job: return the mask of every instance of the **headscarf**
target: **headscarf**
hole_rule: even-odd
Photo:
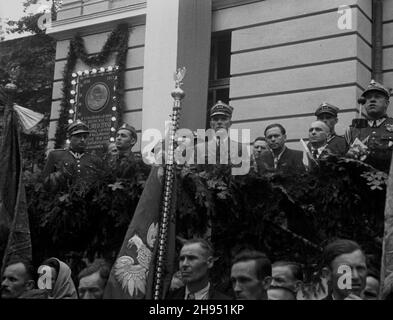
[[[55,260],[59,263],[59,268],[57,278],[49,298],[56,299],[78,299],[77,292],[73,281],[71,277],[71,270],[67,264],[63,262],[56,258],[52,258],[46,261]]]

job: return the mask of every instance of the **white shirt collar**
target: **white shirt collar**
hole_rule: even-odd
[[[208,282],[207,286],[206,286],[200,290],[194,293],[195,299],[196,300],[207,300],[209,299],[208,295],[210,287],[210,282]],[[185,294],[184,299],[187,299],[188,295],[190,292],[187,286],[185,288]]]
[[[323,151],[327,146],[327,144],[326,144],[322,146],[318,148],[317,147],[318,157],[319,157]],[[317,148],[314,148],[311,144],[311,153],[313,153],[313,151]]]

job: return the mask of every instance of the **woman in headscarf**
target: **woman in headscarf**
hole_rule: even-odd
[[[58,259],[53,257],[44,261],[42,264],[44,266],[49,266],[51,269],[51,275],[52,285],[49,294],[49,298],[56,299],[78,299],[77,292],[73,281],[71,277],[71,270],[67,264],[63,262]]]

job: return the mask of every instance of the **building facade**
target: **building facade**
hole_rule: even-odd
[[[62,74],[71,38],[77,33],[82,34],[88,54],[99,52],[111,31],[121,22],[128,22],[130,32],[125,79],[125,96],[126,108],[122,119],[137,128],[139,143],[133,148],[141,149],[141,134],[145,129],[154,128],[164,131],[164,122],[169,119],[173,102],[170,93],[174,86],[173,74],[177,67],[185,66],[187,70],[183,87],[186,93],[180,126],[192,129],[205,128],[208,107],[217,100],[224,100],[234,107],[233,128],[250,129],[251,140],[261,135],[268,124],[278,122],[286,127],[289,146],[300,150],[299,139],[307,137],[309,124],[315,119],[314,112],[319,104],[326,101],[340,107],[339,121],[336,127],[338,134],[343,134],[345,129],[357,115],[357,99],[372,77],[382,82],[388,87],[393,87],[393,0],[347,0],[344,6],[342,0],[311,1],[307,0],[116,0],[65,0],[56,20],[47,32],[57,39],[57,49],[49,141],[54,140],[61,99]],[[74,71],[87,69],[80,61]],[[389,107],[389,114],[393,116],[393,107]],[[108,64],[113,64],[114,58]]]

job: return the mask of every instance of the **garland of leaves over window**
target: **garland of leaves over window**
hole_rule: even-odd
[[[100,52],[90,56],[86,51],[82,37],[78,33],[71,41],[66,64],[63,73],[63,77],[62,98],[60,106],[60,113],[55,138],[55,148],[62,148],[65,140],[66,140],[66,130],[68,123],[68,114],[71,86],[70,80],[78,58],[84,63],[90,67],[98,67],[105,63],[109,58],[110,54],[116,51],[117,53],[115,64],[119,66],[119,75],[118,79],[117,92],[119,99],[119,105],[117,109],[117,123],[121,123],[122,116],[122,112],[124,108],[124,75],[126,64],[126,58],[128,46],[129,31],[127,23],[123,23],[118,25],[116,29],[112,32]]]

